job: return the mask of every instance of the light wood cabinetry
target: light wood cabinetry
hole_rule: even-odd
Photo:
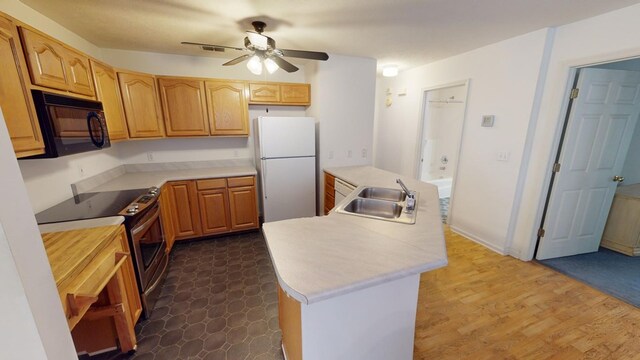
[[[159,86],[166,132],[167,137],[176,136],[205,136],[209,135],[209,121],[207,113],[207,109],[205,93],[204,81],[198,80],[179,78],[166,78],[160,77],[158,81]]]
[[[171,202],[173,206],[172,213],[176,240],[188,238],[193,238],[202,235],[196,186],[195,181],[190,180],[188,181],[180,181],[170,182],[171,190]]]
[[[164,235],[167,243],[167,247],[166,251],[168,254],[171,250],[175,242],[176,236],[173,217],[172,210],[174,206],[172,202],[173,198],[172,187],[170,184],[165,184],[161,189],[159,201],[160,201],[161,211],[161,218],[163,226]]]
[[[335,206],[335,177],[327,172],[324,172],[324,184],[325,182],[324,191],[324,214],[327,215]]]
[[[44,153],[44,144],[34,107],[31,93],[28,87],[28,77],[26,64],[19,39],[17,29],[11,20],[0,16],[0,105],[17,158]]]
[[[89,63],[89,59],[86,55],[71,49],[54,39],[36,31],[25,27],[20,27],[24,49],[27,56],[32,84],[76,93],[93,97],[95,96]]]
[[[206,235],[212,235],[254,229],[259,227],[255,181],[255,176],[245,176],[241,177],[201,179],[185,181],[176,181],[168,183],[171,188],[172,196],[171,211],[176,240],[182,240],[194,238]]]
[[[310,105],[310,84],[294,83],[283,83],[261,82],[249,82],[249,104],[294,105],[306,106]]]
[[[137,283],[136,276],[131,258],[132,254],[129,245],[127,236],[124,227],[122,227],[118,235],[119,251],[128,254],[128,261],[125,262],[121,268],[123,287],[124,285],[124,292],[126,296],[128,307],[127,316],[131,324],[135,325],[142,314],[142,306]]]
[[[248,104],[246,97],[246,83],[242,81],[205,81],[210,127],[210,134],[216,136],[249,136]]]
[[[97,61],[91,60],[91,66],[97,99],[102,102],[109,135],[111,141],[128,139],[128,132],[125,116],[122,104],[122,100],[117,75],[113,68]]]
[[[631,256],[640,256],[640,184],[626,186],[620,187],[614,197],[613,201],[605,227],[600,246]]]
[[[232,178],[228,179],[229,206],[232,230],[240,230],[253,229],[258,227],[258,222],[256,196],[255,177],[251,176],[247,177]]]
[[[161,111],[159,105],[155,80],[152,75],[138,73],[118,72],[119,83],[130,137],[135,138],[163,137],[164,133]]]
[[[302,330],[301,307],[300,303],[286,294],[278,284],[278,318],[282,336],[282,343],[287,360],[302,360]]]

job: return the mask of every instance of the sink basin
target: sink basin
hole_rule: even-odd
[[[383,200],[397,202],[401,202],[405,200],[406,194],[401,190],[397,189],[393,189],[373,187],[365,187],[357,196],[361,198],[366,198]]]
[[[394,202],[364,198],[356,198],[349,203],[344,207],[344,211],[352,213],[388,219],[392,219],[399,218],[402,213],[402,206]]]

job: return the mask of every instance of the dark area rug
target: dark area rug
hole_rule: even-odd
[[[598,252],[539,261],[540,263],[587,284],[601,291],[611,295],[635,306],[640,308],[640,257],[632,257],[613,251],[601,247]]]

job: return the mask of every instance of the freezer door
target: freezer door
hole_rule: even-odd
[[[258,117],[258,128],[260,153],[260,158],[275,158],[305,156],[315,156],[315,122],[314,118],[308,117]]]
[[[261,165],[262,189],[262,196],[265,222],[305,217],[316,216],[315,157],[302,157],[300,158],[286,158],[263,160]]]

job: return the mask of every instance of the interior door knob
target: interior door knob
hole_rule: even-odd
[[[617,175],[613,177],[613,181],[616,182],[620,183],[624,181],[624,177],[620,176],[617,176]]]

